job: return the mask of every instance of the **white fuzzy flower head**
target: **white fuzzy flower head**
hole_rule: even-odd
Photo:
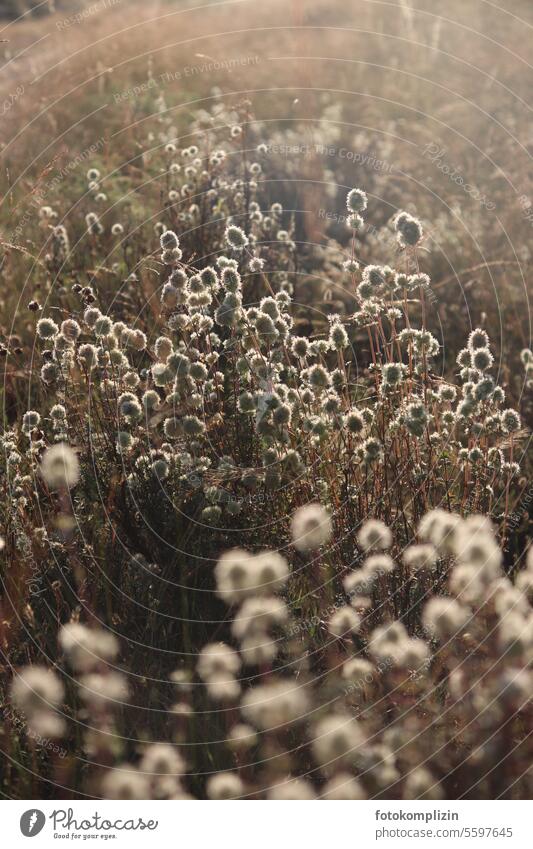
[[[388,554],[382,553],[373,554],[366,558],[363,568],[377,577],[386,575],[392,573],[395,568],[395,562]]]
[[[515,584],[517,590],[521,593],[529,600],[530,604],[533,604],[533,570],[528,568],[519,573],[517,576]],[[1,542],[0,544],[0,551],[1,549]]]
[[[150,798],[149,782],[145,776],[132,766],[128,764],[124,764],[108,772],[103,779],[101,787],[103,798],[118,800],[142,800]]]
[[[377,573],[364,568],[351,571],[343,580],[343,585],[347,595],[352,598],[370,595],[377,578]]]
[[[207,693],[210,699],[217,703],[235,703],[240,696],[241,688],[237,679],[225,677],[221,679],[217,678],[213,678],[207,682]]]
[[[167,743],[154,743],[146,748],[139,766],[140,771],[150,777],[160,775],[182,775],[185,771],[185,764],[181,755],[176,747]]]
[[[197,669],[200,678],[205,681],[233,679],[240,669],[240,659],[236,652],[223,642],[207,644],[200,653]]]
[[[107,673],[91,672],[79,678],[79,696],[91,709],[116,709],[122,706],[128,698],[129,688],[125,676],[119,673],[107,671]]]
[[[382,521],[371,519],[364,524],[359,533],[357,538],[360,545],[365,551],[378,550],[384,550],[389,548],[392,544],[392,534],[390,530]]]
[[[75,341],[79,336],[81,332],[81,328],[77,321],[71,319],[67,319],[62,322],[61,327],[61,334],[67,339],[71,341]]]
[[[396,665],[414,671],[418,671],[427,666],[430,656],[430,648],[424,640],[416,638],[410,638],[401,642],[394,656]]]
[[[404,787],[403,798],[408,799],[437,800],[443,799],[444,795],[442,787],[429,770],[424,767],[420,767],[413,770],[407,777]]]
[[[463,602],[476,606],[484,597],[488,588],[483,579],[483,573],[475,567],[467,563],[460,563],[453,568],[450,574],[449,583],[449,588],[451,593]]]
[[[156,356],[160,361],[164,361],[172,354],[173,350],[173,345],[172,340],[165,336],[161,336],[156,339],[154,349]]]
[[[226,230],[225,235],[226,241],[231,248],[238,251],[243,250],[248,244],[249,240],[244,231],[236,225],[229,225]]]
[[[232,772],[220,772],[210,777],[207,782],[206,787],[206,792],[209,799],[214,800],[230,800],[238,798],[244,793],[244,787],[242,781],[236,773]]]
[[[285,625],[288,619],[288,610],[284,601],[274,596],[268,597],[250,597],[243,604],[235,618],[232,625],[232,633],[236,638],[241,640],[251,635],[267,633],[271,629]]]
[[[244,666],[264,666],[270,664],[276,656],[277,652],[277,646],[275,641],[271,639],[262,632],[254,633],[244,638],[240,646],[240,652]]]
[[[514,410],[504,410],[502,414],[502,424],[507,433],[515,433],[515,431],[520,430],[521,423],[519,414]]]
[[[179,239],[177,235],[174,231],[170,230],[165,230],[160,237],[160,244],[162,249],[167,250],[171,250],[177,248],[179,245]]]
[[[354,188],[347,194],[346,204],[348,211],[352,213],[361,213],[367,208],[367,195],[362,189]]]
[[[22,430],[25,434],[29,436],[34,429],[39,426],[41,418],[40,414],[36,411],[31,410],[26,412],[23,416],[22,425]]]
[[[335,769],[344,764],[348,765],[353,761],[357,750],[364,742],[364,736],[360,725],[351,715],[338,713],[328,716],[321,720],[316,726],[312,743],[312,748],[315,759],[322,767],[328,767]]]
[[[356,687],[361,687],[369,685],[373,682],[375,674],[375,667],[368,661],[363,658],[357,657],[352,657],[345,661],[342,668],[342,678],[349,681]]]
[[[339,772],[326,783],[319,797],[328,800],[363,800],[367,798],[365,791],[360,782],[354,776],[347,772]]]
[[[449,555],[454,553],[455,536],[461,524],[461,519],[458,515],[450,513],[440,508],[437,508],[430,511],[421,519],[418,530],[419,535],[422,540],[433,544],[438,551],[443,555]]]
[[[287,562],[283,556],[276,552],[272,551],[264,551],[255,556],[252,562],[252,572],[256,574],[251,574],[251,589],[254,595],[264,595],[279,591],[285,586],[289,575],[289,570]]]
[[[274,682],[262,684],[254,687],[247,691],[242,700],[241,707],[243,717],[256,727],[262,730],[272,730],[292,723],[304,720],[309,709],[309,699],[304,685],[296,680],[279,680]]]
[[[424,609],[422,619],[424,625],[430,634],[441,640],[445,640],[459,635],[465,628],[469,620],[471,615],[469,610],[454,599],[442,597],[436,597],[429,600]]]
[[[469,564],[491,576],[496,579],[501,572],[501,565],[504,557],[494,538],[492,526],[485,516],[472,516],[459,525],[454,535],[453,546],[455,554],[459,562]]]
[[[497,582],[492,582],[491,587],[493,594],[495,609],[503,623],[503,622],[509,615],[520,615],[527,621],[530,615],[531,609],[525,597],[520,591],[518,585],[513,586],[511,582],[506,578],[502,578]]]
[[[40,468],[40,473],[43,479],[49,488],[53,490],[66,488],[69,489],[76,485],[79,480],[79,464],[77,456],[70,446],[65,443],[58,443],[46,450],[42,458]]]
[[[59,633],[59,644],[72,667],[78,671],[88,671],[96,667],[100,664],[114,660],[118,653],[118,641],[112,633],[99,629],[91,629],[77,622],[72,622],[63,626]]]
[[[430,544],[419,544],[410,546],[403,552],[403,561],[406,566],[415,572],[425,570],[432,570],[436,564],[437,558],[437,552],[434,546]]]
[[[361,624],[360,616],[349,606],[343,606],[332,615],[328,624],[328,629],[331,634],[339,638],[346,637],[353,633],[357,633]]]
[[[219,559],[215,568],[215,577],[218,595],[229,605],[243,601],[251,592],[254,585],[255,561],[255,556],[244,550],[236,548],[224,553]]]
[[[408,638],[408,634],[403,624],[399,621],[395,621],[378,627],[372,632],[369,643],[369,650],[372,656],[381,660],[393,663],[396,663]]]
[[[423,230],[420,221],[408,213],[404,212],[400,212],[395,219],[395,227],[398,237],[399,242],[402,247],[413,246],[417,245],[422,238],[423,234]]]
[[[531,703],[533,688],[533,672],[528,669],[509,667],[500,674],[495,685],[496,695],[498,699],[512,710],[516,711],[524,709],[527,705]]]
[[[58,706],[64,697],[64,688],[56,674],[46,667],[36,665],[24,667],[14,678],[11,688],[11,698],[14,705],[22,712],[29,715]]]
[[[55,337],[59,332],[59,328],[53,320],[49,318],[41,318],[37,323],[37,332],[38,336],[42,339],[51,339]]]
[[[306,505],[298,509],[294,514],[292,518],[291,527],[292,536],[295,547],[300,551],[304,552],[318,549],[330,539],[332,532],[332,526],[331,519],[329,514],[322,505],[317,503]]]
[[[533,621],[525,617],[519,612],[512,610],[504,613],[500,620],[498,632],[498,640],[501,647],[509,657],[514,656],[520,656],[533,645]]]
[[[303,778],[295,777],[288,777],[288,778],[270,788],[267,795],[267,799],[280,801],[305,800],[309,801],[315,799],[316,795],[313,786],[310,781]]]
[[[53,739],[61,737],[65,734],[66,726],[64,721],[58,713],[48,710],[39,710],[27,717],[28,727],[32,733],[41,737]]]
[[[231,749],[238,752],[247,750],[256,745],[258,739],[258,735],[253,727],[244,723],[238,723],[233,726],[228,735],[228,744]]]

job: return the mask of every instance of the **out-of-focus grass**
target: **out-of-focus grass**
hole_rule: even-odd
[[[294,134],[293,141],[312,152],[272,153],[272,164],[286,182],[282,189],[303,213],[308,238],[323,239],[325,227],[317,212],[340,210],[338,198],[327,195],[330,182],[366,187],[383,222],[407,200],[432,226],[433,241],[428,262],[442,309],[449,309],[461,335],[470,318],[473,324],[487,311],[510,375],[517,363],[506,354],[528,343],[527,276],[531,223],[527,220],[520,197],[531,194],[528,42],[529,3],[514,3],[508,13],[482,2],[448,4],[445,17],[438,17],[430,3],[409,15],[402,4],[380,2],[283,4],[274,1],[263,7],[247,2],[218,3],[197,10],[181,3],[121,3],[95,12],[64,29],[64,12],[38,20],[30,19],[4,29],[8,58],[0,78],[2,94],[7,97],[22,83],[24,91],[4,114],[1,233],[8,242],[37,188],[93,144],[100,144],[98,159],[107,172],[119,165],[129,177],[134,172],[140,137],[158,124],[151,115],[157,86],[175,118],[178,133],[185,128],[192,109],[211,99],[215,86],[236,103],[248,97],[255,116],[264,121],[266,143],[281,128]],[[78,167],[60,186],[62,198],[77,197],[84,168]],[[486,201],[480,203],[444,171],[461,175]],[[32,238],[34,216],[30,215],[21,244]],[[337,105],[324,116],[324,99],[328,91]],[[235,63],[230,71],[213,67],[213,61]],[[503,327],[513,327],[512,340],[497,332]],[[350,153],[367,156],[366,162],[349,159]],[[151,79],[155,85],[135,94],[133,86],[146,87]],[[313,153],[314,145],[325,145],[325,152]]]

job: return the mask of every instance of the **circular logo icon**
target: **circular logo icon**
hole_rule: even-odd
[[[33,837],[40,833],[45,824],[46,818],[44,813],[38,809],[30,809],[23,813],[20,819],[20,829],[23,835],[27,837]]]

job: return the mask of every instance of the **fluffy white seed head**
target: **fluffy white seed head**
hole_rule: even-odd
[[[380,520],[370,519],[363,526],[359,532],[357,539],[364,551],[378,550],[385,550],[391,547],[392,543],[392,534],[389,528]]]
[[[332,531],[331,519],[329,514],[322,505],[317,503],[306,505],[298,509],[294,514],[292,518],[291,527],[292,536],[295,547],[300,551],[305,552],[315,550],[322,546],[330,539]]]
[[[288,777],[288,778],[276,784],[269,789],[267,796],[269,800],[283,801],[310,800],[317,798],[311,782],[303,778],[295,777]]]
[[[48,668],[37,665],[24,667],[20,672],[16,673],[11,686],[11,699],[13,703],[19,710],[28,715],[34,714],[41,711],[56,707],[60,704],[64,696],[64,688],[58,676]]]
[[[78,483],[80,475],[79,462],[77,456],[70,446],[65,443],[59,443],[47,449],[42,458],[40,466],[40,473],[43,479],[49,488],[54,490],[66,488],[69,489],[73,487]]]
[[[128,764],[124,764],[106,773],[101,785],[103,798],[118,800],[142,800],[150,798],[150,793],[149,782],[146,777],[139,772],[136,768]]]
[[[139,771],[148,777],[162,775],[182,775],[185,771],[185,762],[177,747],[167,743],[154,743],[146,748],[139,765]]]
[[[320,794],[320,799],[333,800],[363,800],[367,798],[365,791],[360,781],[348,772],[341,771],[331,778],[326,784]]]
[[[420,767],[413,770],[408,776],[405,782],[403,794],[403,799],[439,800],[444,798],[443,790],[440,784],[429,770],[424,767]]]
[[[353,762],[358,749],[364,744],[365,739],[360,725],[357,720],[348,714],[340,713],[324,717],[315,727],[312,743],[312,748],[315,759],[323,768],[337,769],[343,764],[347,765]]]
[[[244,793],[244,786],[240,777],[235,772],[221,772],[212,776],[207,780],[206,787],[206,792],[209,799],[214,800],[229,800],[238,798]]]
[[[357,633],[361,624],[361,619],[352,607],[348,606],[343,606],[332,615],[328,624],[328,629],[331,634],[337,637],[347,637],[353,633]]]
[[[274,682],[261,684],[248,690],[242,699],[241,708],[244,718],[259,729],[264,730],[279,728],[305,719],[309,708],[309,701],[307,692],[302,682],[295,680],[280,680]]]
[[[197,668],[198,674],[203,681],[210,681],[214,679],[222,680],[234,678],[240,669],[241,663],[238,654],[226,644],[222,642],[207,644],[200,653]]]
[[[429,600],[424,608],[422,619],[424,625],[429,633],[440,640],[449,639],[459,635],[465,628],[469,620],[471,615],[469,610],[454,599],[440,597],[436,597]]]

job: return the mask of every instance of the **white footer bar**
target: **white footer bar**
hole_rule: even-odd
[[[533,845],[531,823],[533,802],[480,801],[458,802],[274,802],[245,801],[223,802],[167,801],[36,801],[4,801],[0,809],[2,816],[2,844],[7,847],[29,846],[39,847],[60,846],[68,841],[80,844],[152,847],[197,847],[204,849],[281,849],[292,846],[327,847],[338,837],[344,846],[360,849],[371,847],[447,847],[525,847]]]

